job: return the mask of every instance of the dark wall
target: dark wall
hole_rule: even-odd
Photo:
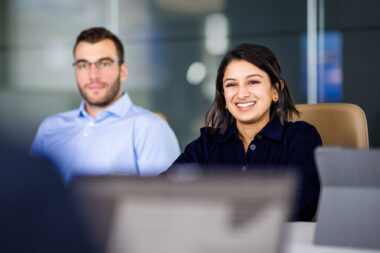
[[[378,12],[380,8],[380,1],[374,0],[364,0],[360,1],[350,0],[339,0],[334,1],[326,1],[326,29],[339,30],[343,36],[343,102],[358,104],[365,111],[368,122],[370,147],[380,147],[380,134],[378,130],[380,127],[380,105],[379,101],[380,89],[379,61],[380,57],[380,20]]]
[[[8,42],[8,35],[7,37],[8,31],[8,1],[0,1],[0,29],[1,33],[0,40],[0,88],[5,87],[7,86],[8,82],[8,66],[6,63],[8,62],[7,55],[7,50],[9,49]]]

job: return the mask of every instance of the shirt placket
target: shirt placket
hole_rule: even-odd
[[[87,123],[86,121],[82,134],[83,143],[86,145],[89,144],[90,141],[92,136],[93,136],[93,129],[95,124],[94,120],[90,119],[89,119]]]
[[[260,143],[261,139],[262,141],[262,136],[261,134],[257,134],[248,147],[246,155],[247,165],[248,163],[248,161],[253,161],[257,160],[256,158],[258,154],[258,150]],[[246,170],[248,169],[248,165],[245,169]]]
[[[244,147],[243,142],[239,139],[237,138],[239,149],[238,147],[238,152],[240,157],[241,167],[241,171],[247,171],[248,167],[248,162],[246,153]]]

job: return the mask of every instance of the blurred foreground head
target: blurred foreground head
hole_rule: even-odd
[[[81,227],[81,223],[76,214],[69,197],[59,175],[46,161],[29,157],[18,149],[14,147],[8,142],[0,141],[0,204],[1,202],[0,215],[1,222],[0,231],[0,252],[91,252],[89,245]]]

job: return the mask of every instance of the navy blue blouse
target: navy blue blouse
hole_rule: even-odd
[[[206,170],[220,165],[224,166],[229,165],[239,168],[243,171],[266,167],[290,168],[296,170],[299,179],[298,181],[293,213],[290,220],[304,221],[308,221],[312,219],[315,214],[318,203],[320,187],[319,179],[314,159],[314,149],[322,144],[320,136],[314,126],[302,121],[292,122],[286,122],[282,124],[278,121],[270,121],[255,137],[251,142],[246,153],[243,144],[240,138],[235,124],[224,134],[215,133],[211,135],[210,128],[206,127],[201,129],[201,136],[186,147],[184,152],[176,159],[172,166],[185,163],[194,163],[199,165]]]

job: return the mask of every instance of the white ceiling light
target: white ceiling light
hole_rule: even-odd
[[[222,14],[218,13],[207,15],[205,23],[205,38],[206,36],[205,46],[208,53],[215,55],[220,55],[226,52],[228,45],[228,22],[226,16]]]
[[[162,9],[168,10],[169,11],[185,13],[192,14],[203,14],[211,12],[218,12],[223,10],[225,5],[225,1],[223,0],[156,0],[156,4]]]
[[[206,68],[204,64],[200,62],[195,62],[191,64],[187,72],[187,73],[186,77],[188,82],[193,85],[199,85],[204,79],[206,75]]]

